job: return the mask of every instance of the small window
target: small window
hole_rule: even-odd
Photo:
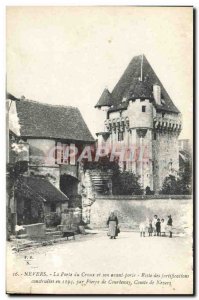
[[[146,112],[146,106],[142,106],[142,112]]]
[[[156,132],[154,132],[154,140],[156,140]]]
[[[123,141],[124,139],[124,137],[123,132],[118,132],[118,141]]]

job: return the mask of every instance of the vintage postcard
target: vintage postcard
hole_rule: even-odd
[[[6,15],[7,42],[6,99],[7,129],[7,195],[6,206],[7,244],[6,293],[11,294],[34,294],[157,295],[194,295],[193,178],[192,173],[193,143],[193,7],[121,7],[19,6],[9,6]]]

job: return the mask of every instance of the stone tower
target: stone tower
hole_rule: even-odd
[[[109,146],[110,152],[117,144],[117,150],[125,149],[124,159],[120,163],[121,169],[132,172],[139,176],[140,183],[144,189],[148,187],[157,193],[161,188],[165,177],[171,174],[177,176],[179,168],[178,137],[181,130],[181,115],[179,111],[172,101],[170,97],[144,55],[134,57],[111,93],[106,88],[95,107],[104,111],[104,128],[102,132],[97,133],[99,143],[105,143]]]

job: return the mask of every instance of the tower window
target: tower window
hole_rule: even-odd
[[[123,132],[118,132],[118,141],[123,141],[124,139],[124,137]]]
[[[146,106],[142,106],[142,112],[146,112]]]
[[[156,132],[154,132],[154,140],[156,140]]]

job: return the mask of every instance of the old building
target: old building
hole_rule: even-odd
[[[140,55],[133,58],[111,93],[108,89],[105,89],[95,107],[104,111],[104,129],[98,133],[98,144],[104,144],[109,147],[110,151],[116,148],[118,152],[125,149],[125,155],[121,160],[120,164],[122,170],[126,170],[134,173],[139,176],[140,183],[144,189],[148,187],[156,192],[160,190],[165,177],[171,174],[177,175],[179,167],[178,138],[182,125],[180,112],[171,99],[164,87],[144,55]]]
[[[10,184],[9,191],[14,190],[9,196],[9,206],[11,217],[15,224],[28,224],[46,221],[46,215],[52,216],[53,215],[59,218],[61,213],[69,208],[81,207],[81,196],[78,189],[80,181],[79,162],[78,164],[76,155],[66,154],[68,149],[82,149],[87,145],[93,144],[94,140],[80,112],[77,108],[69,106],[53,105],[45,104],[21,98],[20,101],[11,101],[8,97],[9,117],[9,125],[10,135],[9,144],[10,148],[8,161]]]

